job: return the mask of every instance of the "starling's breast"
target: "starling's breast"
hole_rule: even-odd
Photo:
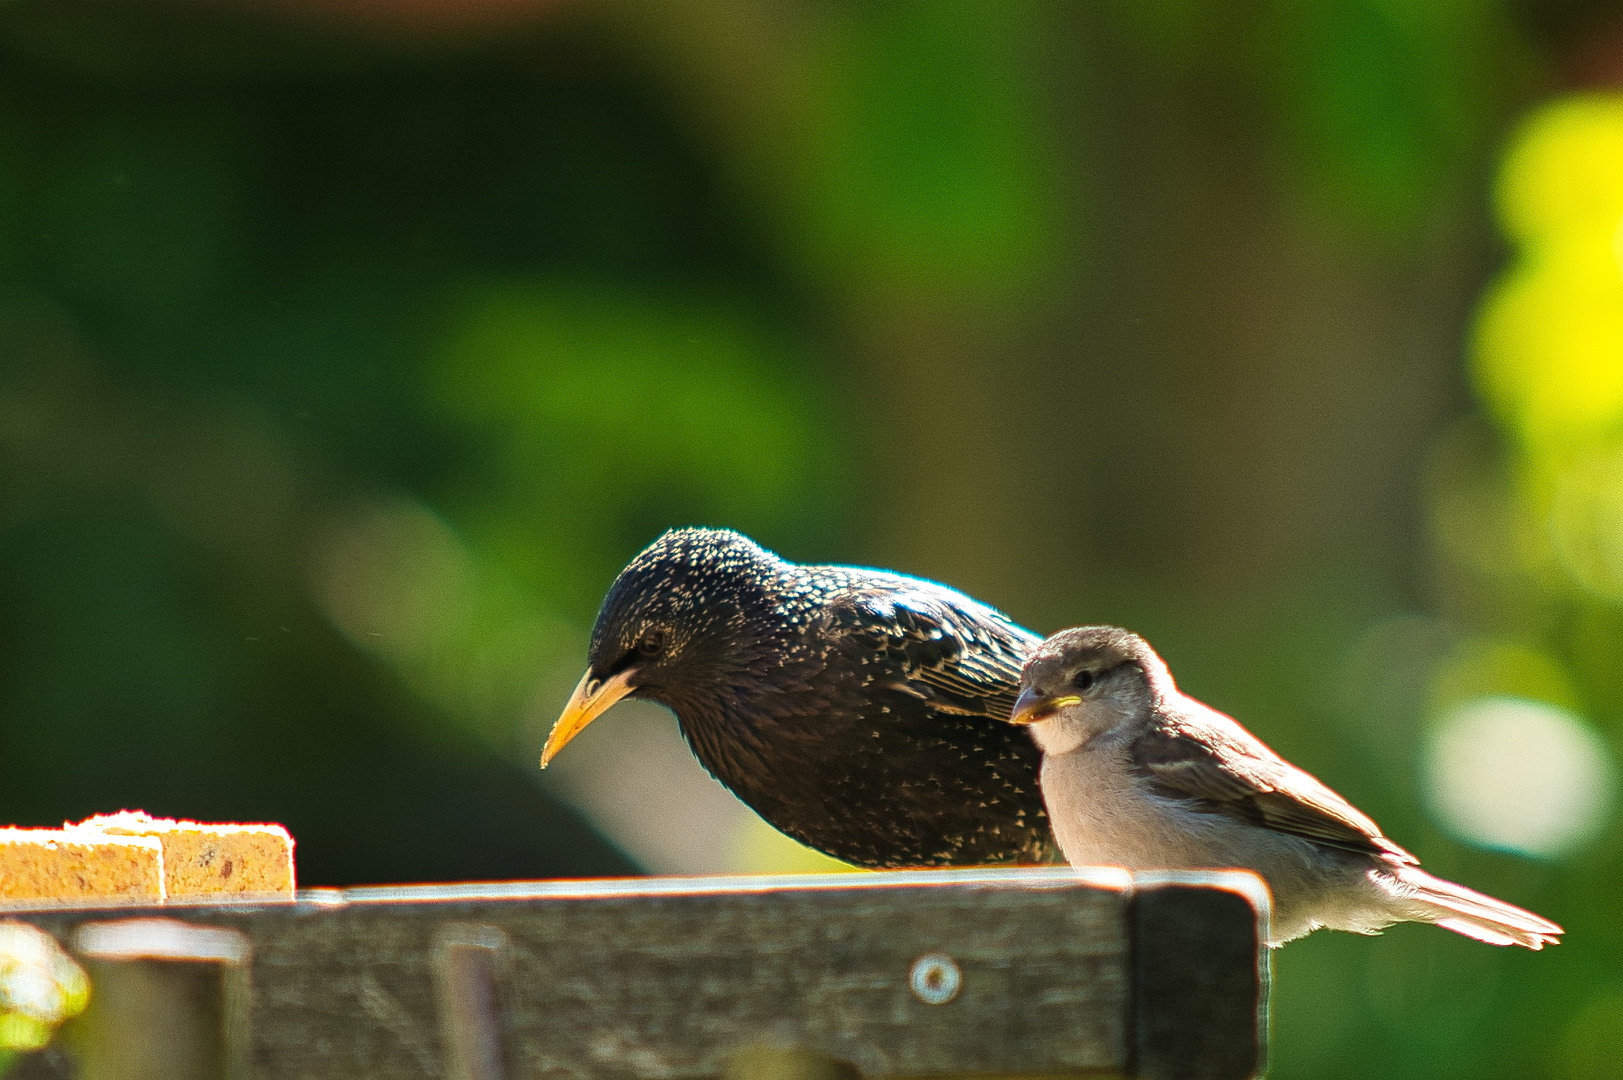
[[[1040,755],[1024,730],[989,717],[950,714],[876,677],[874,671],[834,663],[784,670],[782,686],[765,685],[725,703],[725,710],[677,710],[696,755],[711,772],[775,827],[809,846],[847,862],[876,868],[1047,862],[1057,858],[1037,782]]]

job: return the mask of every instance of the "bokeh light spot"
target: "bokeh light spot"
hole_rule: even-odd
[[[1616,768],[1606,743],[1583,720],[1568,711],[1540,702],[1506,697],[1487,697],[1464,703],[1443,716],[1428,738],[1422,765],[1423,791],[1432,813],[1447,830],[1466,843],[1541,858],[1557,858],[1578,849],[1597,835],[1611,817],[1616,791]]]
[[[1609,235],[1623,214],[1623,96],[1612,94],[1586,94],[1564,98],[1532,115],[1515,138],[1501,173],[1498,194],[1500,218],[1507,235],[1524,243],[1564,232],[1600,229]]]
[[[66,954],[50,935],[24,923],[0,923],[0,1051],[35,1051],[47,1045],[56,1026],[83,1011],[90,997],[90,984],[83,970]]]
[[[1488,293],[1477,326],[1475,354],[1478,384],[1502,418],[1516,428],[1531,451],[1560,450],[1582,440],[1606,434],[1623,418],[1623,279],[1619,265],[1619,228],[1623,218],[1623,96],[1594,94],[1568,97],[1533,114],[1513,140],[1499,179],[1499,208],[1504,230],[1521,248],[1517,262]]]
[[[1526,441],[1536,446],[1591,436],[1609,430],[1623,415],[1623,280],[1613,248],[1614,220],[1603,230],[1544,246],[1527,256],[1491,290],[1478,322],[1475,354],[1478,383],[1497,411],[1514,425]]]

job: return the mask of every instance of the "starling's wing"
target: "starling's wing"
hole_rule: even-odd
[[[1166,709],[1160,722],[1135,739],[1130,759],[1156,794],[1191,802],[1202,811],[1221,814],[1330,847],[1414,863],[1414,857],[1383,836],[1374,822],[1314,777],[1283,760],[1231,718],[1185,698],[1185,705]]]
[[[1051,861],[1058,858],[1038,784],[1041,754],[1027,731],[1008,723],[1017,696],[1022,666],[1041,640],[976,601],[945,587],[881,571],[840,567],[805,568],[803,588],[817,597],[816,615],[800,623],[809,684],[831,704],[799,727],[824,756],[839,739],[840,756],[823,767],[818,791],[837,823],[859,820],[866,832],[885,837],[889,852],[865,865],[902,866]]]
[[[863,668],[871,684],[903,693],[946,713],[1008,721],[1017,698],[1022,666],[1041,640],[992,609],[948,589],[897,576],[877,574],[846,589],[826,608],[825,633],[834,646]]]

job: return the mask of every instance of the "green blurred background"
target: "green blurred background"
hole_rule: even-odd
[[[1623,839],[1613,814],[1623,711],[1623,273],[1623,9],[1599,3],[1365,0],[683,0],[0,0],[0,821],[41,826],[125,807],[199,819],[284,821],[296,834],[304,884],[816,867],[818,859],[771,833],[697,771],[659,710],[618,707],[542,776],[535,756],[579,669],[595,605],[620,565],[668,525],[727,524],[794,558],[888,566],[954,583],[1036,629],[1115,620],[1150,636],[1189,691],[1229,712],[1368,811],[1433,869],[1557,919],[1568,943],[1535,956],[1408,925],[1375,939],[1320,933],[1277,956],[1274,1077],[1623,1077]]]

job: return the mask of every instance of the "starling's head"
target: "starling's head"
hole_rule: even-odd
[[[1125,716],[1138,716],[1175,690],[1164,663],[1144,639],[1122,628],[1092,625],[1062,631],[1046,639],[1024,666],[1019,697],[1010,720],[1017,725],[1039,724],[1056,717],[1082,737],[1109,726]]]
[[[612,585],[597,616],[589,650],[588,668],[549,737],[541,759],[543,767],[583,728],[622,697],[633,695],[678,705],[686,689],[711,686],[742,659],[739,651],[749,646],[748,624],[760,611],[769,585],[784,564],[777,556],[731,530],[688,528],[668,531],[631,561]]]

